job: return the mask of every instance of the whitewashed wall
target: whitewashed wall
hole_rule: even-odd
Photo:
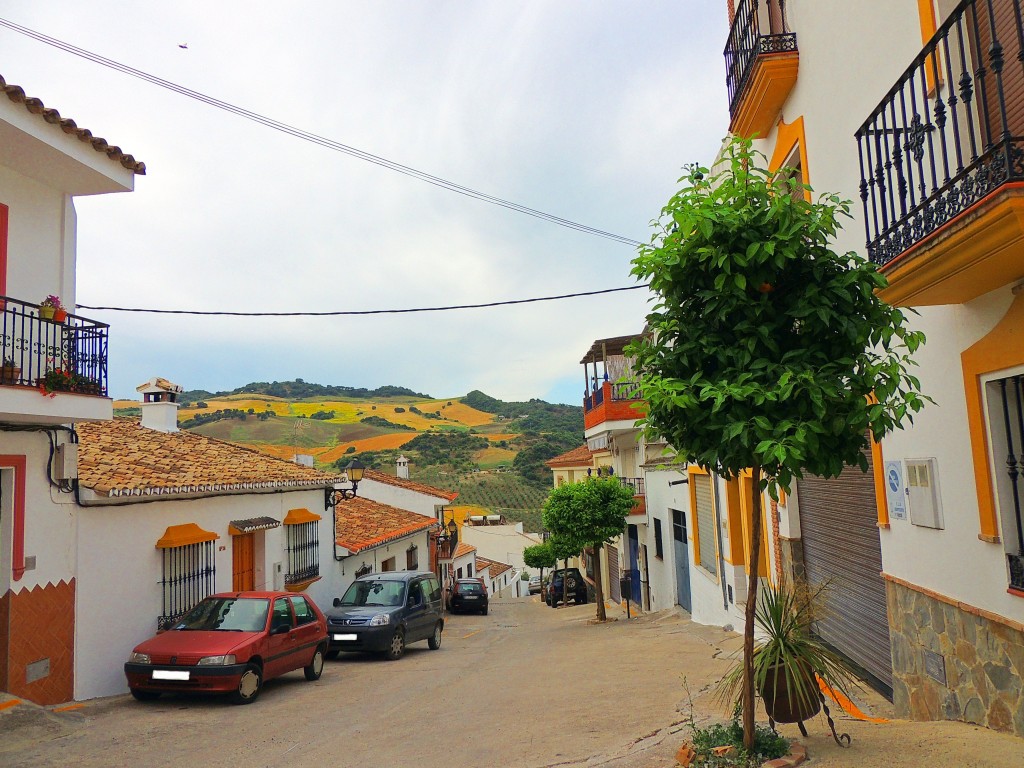
[[[231,520],[268,516],[282,521],[290,509],[305,508],[322,515],[323,491],[312,491],[224,496],[192,500],[163,500],[147,504],[78,508],[78,572],[75,673],[75,699],[85,699],[127,691],[122,666],[133,646],[153,635],[162,604],[161,577],[161,552],[154,546],[169,526],[191,523],[221,536],[215,543],[216,591],[229,591],[232,586],[232,547],[228,527]],[[262,532],[262,556],[256,560],[256,589],[274,589],[272,566],[277,562],[287,571],[285,530],[283,526]],[[330,514],[322,517],[320,531],[322,579],[310,586],[308,593],[319,604],[326,602],[332,578]]]
[[[527,547],[542,543],[541,537],[537,534],[523,532],[522,522],[508,525],[478,526],[464,525],[459,530],[460,539],[468,544],[476,547],[479,556],[492,560],[512,565],[519,570],[528,570],[523,559],[523,550]]]
[[[420,492],[373,480],[367,477],[358,484],[358,493],[361,497],[436,519],[435,506],[442,504],[449,504],[446,498],[431,496]]]

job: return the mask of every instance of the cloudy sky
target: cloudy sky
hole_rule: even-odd
[[[0,0],[0,17],[207,95],[480,191],[636,240],[648,240],[650,223],[675,189],[683,163],[711,160],[728,127],[722,51],[727,33],[725,3],[700,0],[467,0],[274,2],[210,0],[138,3],[108,0]],[[369,310],[479,303],[629,286],[633,248],[480,202],[275,131],[0,28],[0,75],[147,164],[132,193],[79,199],[78,298],[80,304],[200,310],[275,311]],[[478,389],[509,401],[534,397],[579,405],[583,387],[582,356],[594,339],[639,331],[648,302],[645,290],[561,301],[440,313],[321,318],[228,318],[174,317],[84,310],[80,313],[111,324],[110,388],[115,396],[134,396],[134,386],[157,374],[190,388],[229,389],[256,380],[293,379],[364,387],[397,384],[443,398]]]

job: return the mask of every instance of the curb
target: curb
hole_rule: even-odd
[[[791,742],[789,754],[763,763],[762,768],[794,768],[807,760],[807,751],[805,746],[796,742]],[[688,768],[698,757],[689,741],[684,741],[675,757],[678,764],[684,768]],[[722,755],[730,753],[733,749],[732,747],[719,747],[712,750],[715,754]]]

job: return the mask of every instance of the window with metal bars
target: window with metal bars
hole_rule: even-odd
[[[654,517],[654,524],[655,556],[660,559],[664,558],[663,543],[662,524],[660,518]]]
[[[1024,591],[1024,516],[1022,512],[1022,475],[1024,471],[1024,375],[1015,375],[989,382],[987,388],[989,404],[989,416],[994,464],[996,473],[996,490],[1001,516],[1003,539],[1006,544],[1009,576],[1009,585],[1012,589]]]
[[[414,570],[418,569],[418,547],[415,545],[411,545],[406,552],[407,557],[406,570]]]
[[[215,592],[215,559],[214,541],[209,541],[162,549],[162,612],[158,619],[158,629],[166,629],[173,625],[180,617],[206,597]]]
[[[318,520],[286,525],[288,571],[285,576],[285,584],[289,585],[307,582],[320,576]]]

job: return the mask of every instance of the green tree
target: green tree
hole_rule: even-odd
[[[538,568],[543,591],[544,573],[544,568],[550,569],[554,567],[556,563],[555,557],[550,545],[547,542],[540,544],[528,547],[523,550],[524,564],[531,568]]]
[[[595,567],[595,582],[597,617],[599,621],[606,621],[601,568],[601,551],[605,543],[622,534],[625,527],[625,519],[634,505],[633,490],[612,477],[592,478],[576,483],[567,483],[552,489],[544,506],[543,515],[544,526],[557,538],[564,538],[576,545],[577,552],[588,546],[593,548]]]
[[[868,469],[862,450],[900,424],[925,405],[918,380],[907,372],[924,335],[907,329],[905,314],[881,301],[875,292],[887,283],[874,266],[855,253],[837,253],[830,247],[851,204],[829,194],[810,203],[791,172],[769,173],[748,140],[734,139],[724,148],[724,170],[711,177],[705,168],[688,167],[683,188],[673,196],[654,223],[656,233],[633,261],[632,275],[648,281],[658,300],[646,319],[651,333],[630,347],[647,407],[646,432],[665,438],[678,451],[678,458],[730,479],[751,468],[754,491],[749,562],[758,563],[761,525],[761,493],[766,487],[773,496],[805,472],[834,478],[848,464]],[[744,644],[743,730],[748,750],[754,737],[753,630],[757,590],[757,568],[751,567],[747,597]]]
[[[584,545],[570,535],[564,534],[561,535],[552,533],[547,543],[551,550],[557,564],[558,559],[563,560],[563,568],[568,569],[568,558],[579,556]],[[563,590],[562,601],[564,605],[568,605],[568,600],[567,596],[568,588],[568,578],[562,578]]]

